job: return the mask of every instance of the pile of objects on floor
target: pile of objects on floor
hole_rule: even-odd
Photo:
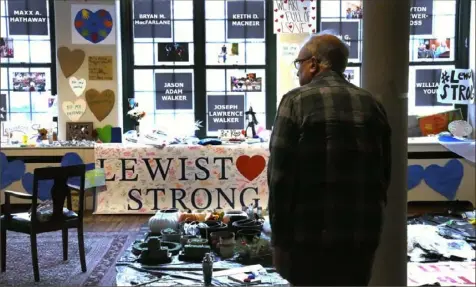
[[[475,211],[471,212],[463,212],[459,213],[442,215],[438,214],[427,214],[417,217],[409,218],[407,231],[408,237],[408,261],[413,262],[428,262],[451,261],[475,261],[475,254],[476,246]]]

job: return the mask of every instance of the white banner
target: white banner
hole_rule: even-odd
[[[160,149],[146,145],[102,144],[95,146],[96,166],[106,169],[106,191],[97,192],[95,214],[153,214],[159,209],[175,207],[182,210],[191,209],[213,209],[217,208],[230,209],[239,209],[252,203],[256,203],[263,208],[267,208],[268,194],[266,167],[269,155],[267,148],[263,145],[206,146],[170,146]]]
[[[442,286],[475,286],[476,282],[475,275],[475,262],[439,262],[435,263],[408,263],[407,268],[408,268],[407,273],[407,286],[422,286],[422,285],[438,283]]]
[[[318,8],[317,4],[318,0],[275,0],[273,5],[274,17],[273,21],[274,23],[274,34],[289,34],[312,33],[316,33],[316,14]]]
[[[473,104],[475,99],[474,90],[474,85],[473,74],[471,69],[449,69],[447,70],[442,70],[440,78],[440,82],[438,87],[437,96],[437,100],[439,103],[460,104]]]

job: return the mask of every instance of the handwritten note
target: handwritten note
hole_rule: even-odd
[[[112,56],[89,56],[88,58],[89,76],[89,80],[113,80],[113,60]]]
[[[82,116],[85,112],[86,108],[86,102],[85,100],[80,98],[80,99],[75,100],[74,102],[70,101],[64,101],[62,105],[63,111],[68,118],[73,122],[77,122]]]
[[[274,30],[275,34],[302,33],[316,33],[316,20],[317,0],[274,0]]]

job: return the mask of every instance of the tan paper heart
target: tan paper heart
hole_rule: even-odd
[[[82,99],[78,99],[74,102],[68,101],[63,102],[62,106],[64,113],[68,116],[71,121],[75,122],[79,120],[82,116],[84,113],[86,109],[86,102]]]
[[[99,121],[101,121],[105,119],[113,109],[115,102],[115,95],[113,91],[108,89],[101,92],[101,93],[94,89],[90,89],[86,91],[86,101],[90,110]]]
[[[83,63],[85,59],[85,54],[83,50],[76,49],[72,51],[67,47],[60,47],[57,52],[58,60],[60,64],[61,69],[65,77],[68,78],[76,72],[80,68]]]

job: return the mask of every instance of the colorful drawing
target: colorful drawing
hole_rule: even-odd
[[[113,18],[110,12],[104,9],[100,9],[95,12],[85,8],[77,12],[74,21],[74,26],[77,32],[86,40],[92,43],[97,44],[103,41],[108,37],[111,32],[113,28],[114,23]]]

